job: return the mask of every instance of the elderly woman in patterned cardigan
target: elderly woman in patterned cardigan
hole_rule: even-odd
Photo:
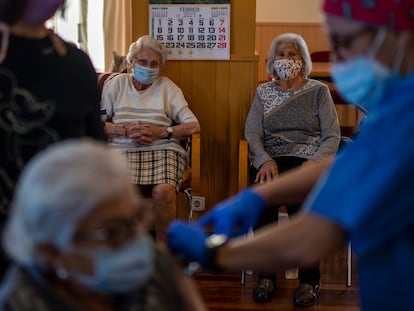
[[[328,88],[324,83],[308,78],[312,66],[308,49],[304,39],[296,34],[287,33],[278,36],[273,40],[269,52],[266,69],[272,80],[258,86],[245,126],[245,135],[249,145],[249,157],[251,161],[250,174],[251,183],[260,183],[269,182],[280,174],[295,167],[321,161],[336,153],[340,142],[340,129],[336,110]],[[319,265],[306,269],[300,269],[299,274],[300,284],[295,294],[294,303],[300,306],[313,304],[319,292],[320,280]],[[253,294],[256,301],[263,302],[271,300],[275,287],[275,274],[265,275],[259,274],[259,279]],[[277,220],[277,212],[273,209],[268,209],[261,217],[256,229]],[[288,215],[296,213],[301,205],[287,206]]]
[[[179,188],[181,178],[188,161],[186,151],[179,145],[179,140],[200,131],[200,126],[196,117],[189,108],[180,88],[166,77],[159,76],[159,72],[165,64],[167,52],[164,46],[158,41],[149,36],[142,36],[135,42],[131,44],[127,58],[130,74],[119,74],[105,83],[103,88],[101,105],[106,114],[105,130],[111,141],[112,146],[122,151],[130,163],[131,169],[131,182],[139,186],[142,191],[152,197],[155,205],[155,227],[157,240],[165,241],[165,231],[168,225],[176,216],[176,195]]]

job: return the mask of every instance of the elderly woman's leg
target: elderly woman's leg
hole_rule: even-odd
[[[166,232],[167,228],[170,223],[176,216],[176,200],[177,196],[175,187],[170,184],[160,184],[154,186],[152,192],[152,198],[154,203],[155,211],[155,221],[156,241],[166,242]]]

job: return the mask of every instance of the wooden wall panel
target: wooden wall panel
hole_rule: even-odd
[[[257,76],[258,58],[255,54],[255,23],[256,0],[233,0],[231,4],[231,59],[227,61],[168,61],[162,73],[167,76],[180,86],[192,110],[199,119],[201,126],[201,179],[199,189],[193,189],[194,195],[206,196],[206,209],[210,208],[218,202],[237,192],[238,188],[238,145],[240,138],[243,138],[244,123],[257,85]],[[133,1],[133,37],[136,38],[148,32],[148,1]],[[180,206],[179,215],[183,216],[187,214],[186,202],[181,195],[179,201]]]
[[[255,39],[256,10],[256,0],[231,0],[231,54],[239,56],[254,55]]]
[[[206,206],[210,207],[238,191],[238,141],[243,137],[244,123],[254,94],[257,81],[257,56],[239,58],[235,56],[229,61],[206,61],[202,62],[184,61],[169,61],[163,73],[181,86],[190,107],[199,119],[201,126],[201,180],[199,189],[193,189],[193,194],[206,197]]]

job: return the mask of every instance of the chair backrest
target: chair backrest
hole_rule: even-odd
[[[340,113],[351,114],[355,119],[355,124],[357,121],[357,112],[354,107],[349,105],[340,95],[336,89],[331,89],[330,91],[332,99],[335,105],[339,115]],[[341,134],[343,136],[345,136],[352,137],[358,125],[354,124],[350,124],[346,122],[340,124]]]
[[[110,80],[114,77],[120,74],[124,74],[123,73],[113,72],[104,72],[100,73],[97,73],[99,93],[101,97],[102,92],[105,82],[109,81]]]
[[[330,51],[326,50],[321,50],[323,51],[318,51],[312,52],[310,55],[312,63],[313,62],[330,62]]]

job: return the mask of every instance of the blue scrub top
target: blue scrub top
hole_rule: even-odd
[[[362,310],[414,310],[413,296],[414,270],[414,73],[408,77],[397,79],[389,83],[380,101],[370,111],[368,116],[364,121],[354,142],[338,155],[328,174],[321,181],[305,204],[304,209],[311,213],[316,214],[335,222],[347,231],[358,259],[358,269]]]

